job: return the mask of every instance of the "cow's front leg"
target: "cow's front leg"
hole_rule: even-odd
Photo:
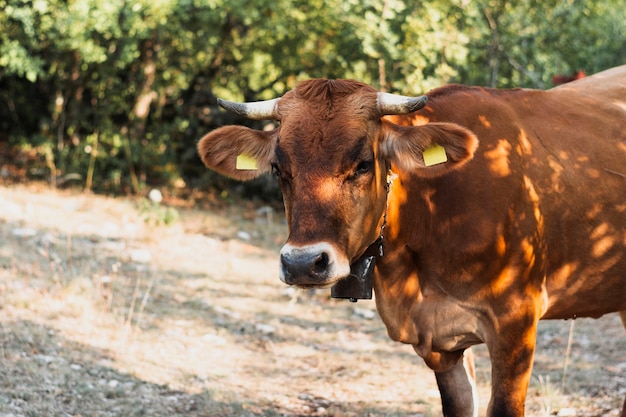
[[[519,318],[517,322],[506,324],[500,323],[498,333],[486,340],[491,359],[492,369],[492,385],[491,400],[489,406],[488,417],[524,417],[525,401],[531,375],[536,341],[536,320],[528,318]]]
[[[442,405],[442,409],[444,417],[477,417],[478,413],[477,394],[475,382],[475,372],[473,355],[470,349],[464,352],[463,360],[459,360],[451,369],[443,372],[435,372],[437,382],[441,397]]]

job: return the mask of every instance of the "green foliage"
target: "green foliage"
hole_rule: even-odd
[[[475,24],[468,30],[473,46],[467,64],[461,73],[462,79],[468,79],[477,84],[502,87],[522,86],[538,88],[548,88],[552,86],[551,77],[556,74],[570,74],[582,69],[589,74],[626,63],[626,11],[621,0],[604,0],[596,2],[588,2],[581,0],[517,0],[513,1],[497,0],[478,0],[474,5]]]
[[[159,0],[0,0],[0,141],[8,140],[11,146],[33,153],[52,181],[76,173],[86,188],[114,192],[144,192],[146,185],[198,184],[199,177],[207,178],[195,154],[195,142],[207,131],[226,123],[250,123],[217,110],[215,96],[236,100],[258,100],[280,96],[302,79],[313,77],[355,78],[387,91],[415,95],[448,82],[508,87],[517,86],[549,88],[554,74],[569,74],[580,69],[591,73],[626,62],[626,11],[621,0],[586,2],[582,0],[425,0],[418,2],[404,0]]]

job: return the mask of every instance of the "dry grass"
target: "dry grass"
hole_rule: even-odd
[[[375,308],[371,300],[353,304],[329,299],[327,292],[304,292],[287,289],[277,278],[277,253],[286,232],[281,213],[270,216],[246,205],[217,210],[179,209],[180,219],[168,228],[144,222],[145,214],[137,201],[23,187],[0,187],[0,417],[35,416],[432,416],[441,414],[434,376],[408,347],[389,341],[378,317],[368,318]],[[566,383],[561,391],[561,376],[569,322],[549,322],[542,325],[535,371],[528,403],[529,416],[543,416],[574,406],[579,416],[617,415],[626,390],[626,336],[616,316],[596,321],[578,319]],[[485,348],[477,349],[481,401],[484,408],[488,399],[489,365]],[[249,234],[249,241],[236,238],[241,230]]]

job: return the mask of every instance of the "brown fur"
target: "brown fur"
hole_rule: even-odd
[[[469,382],[458,363],[466,348],[486,342],[492,362],[492,395],[489,416],[522,416],[535,348],[537,320],[601,315],[626,309],[626,65],[548,91],[504,90],[451,86],[430,92],[428,106],[411,115],[380,118],[376,109],[376,92],[364,84],[347,81],[312,80],[287,93],[278,104],[281,126],[274,132],[257,132],[241,127],[224,128],[209,134],[199,142],[199,152],[207,166],[242,180],[269,170],[272,163],[278,168],[290,231],[288,244],[298,246],[328,241],[352,262],[378,237],[387,205],[383,258],[378,258],[374,283],[377,307],[392,339],[410,344],[437,373],[445,409],[464,415],[470,398],[460,392]],[[422,154],[432,143],[444,146],[449,161],[426,168]],[[235,171],[233,160],[242,150],[256,156],[260,170],[246,173]],[[387,195],[385,185],[388,166],[396,177]]]

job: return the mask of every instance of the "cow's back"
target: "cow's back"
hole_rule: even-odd
[[[536,152],[532,153],[529,172],[540,196],[546,228],[549,309],[546,317],[569,317],[577,315],[600,315],[607,312],[626,309],[626,202],[626,65],[548,91],[544,117],[539,127],[530,120],[525,123],[538,129],[533,135]]]
[[[625,104],[624,92],[626,89],[626,65],[622,65],[590,76],[582,78],[573,82],[563,84],[554,88],[550,91],[559,95],[567,96],[570,92],[576,95],[580,95],[592,97],[603,97],[607,100],[617,103],[621,103],[623,109]]]

